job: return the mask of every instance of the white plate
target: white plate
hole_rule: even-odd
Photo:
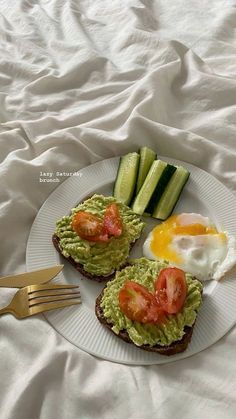
[[[47,199],[38,213],[32,227],[28,241],[26,253],[26,263],[28,271],[65,262],[64,270],[57,277],[56,282],[79,283],[83,303],[80,305],[50,312],[45,315],[50,324],[62,335],[79,348],[98,357],[115,362],[135,365],[160,364],[174,361],[188,357],[201,351],[213,344],[223,336],[233,326],[236,319],[236,306],[235,302],[236,286],[236,270],[232,270],[220,283],[211,282],[205,287],[203,301],[194,330],[191,342],[187,350],[183,353],[169,357],[144,351],[122,341],[98,322],[94,312],[95,299],[104,285],[85,279],[68,263],[57,252],[51,242],[51,238],[55,228],[55,222],[69,212],[71,208],[88,196],[96,192],[108,195],[112,195],[112,187],[116,176],[119,158],[112,158],[94,164],[79,171],[80,176],[73,176],[64,181]],[[184,165],[191,173],[190,178],[183,192],[174,212],[196,212],[209,217],[219,228],[227,231],[236,237],[236,200],[229,190],[209,174],[192,165],[164,157],[160,158],[172,164]],[[141,237],[132,251],[132,257],[140,257],[142,253],[142,244],[151,228],[155,225],[156,221],[150,218],[146,219],[147,225]]]

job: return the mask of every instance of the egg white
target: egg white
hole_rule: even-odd
[[[212,280],[210,279],[219,280],[236,264],[236,240],[226,232],[224,232],[225,237],[224,238],[219,234],[201,234],[197,235],[179,234],[173,235],[172,240],[170,245],[172,250],[180,257],[181,262],[177,262],[169,261],[172,266],[176,266],[193,275],[202,281]],[[189,214],[183,213],[178,216],[178,221],[181,226],[197,223],[206,226],[212,226],[209,219],[198,214]],[[151,243],[153,239],[153,229],[149,234],[143,246],[143,252],[144,256],[152,260],[160,260],[162,259],[151,250]]]

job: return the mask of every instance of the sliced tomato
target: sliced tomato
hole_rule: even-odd
[[[121,310],[129,319],[143,323],[161,323],[165,320],[164,312],[158,305],[154,295],[148,291],[145,287],[133,281],[126,281],[119,293],[119,303]]]
[[[104,232],[100,234],[95,236],[85,236],[83,237],[79,236],[85,240],[93,242],[108,242],[110,239],[107,233],[105,232]]]
[[[72,222],[72,227],[75,232],[83,239],[91,241],[108,241],[109,239],[108,235],[104,228],[103,220],[95,215],[85,211],[78,211],[74,216]]]
[[[175,314],[181,311],[185,301],[187,293],[187,285],[184,271],[180,269],[173,267],[165,268],[161,270],[155,282],[155,292],[156,298],[163,310],[170,314]]]
[[[112,203],[108,205],[107,205],[104,216],[104,227],[108,234],[112,236],[119,237],[122,233],[123,228],[121,219],[119,209],[116,203]]]

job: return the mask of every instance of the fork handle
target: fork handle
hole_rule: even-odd
[[[7,307],[5,307],[1,309],[0,310],[0,315],[10,313],[14,314],[14,311],[11,309],[10,308],[8,305]]]

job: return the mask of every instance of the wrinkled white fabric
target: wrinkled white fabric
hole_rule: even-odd
[[[6,0],[0,0],[0,117],[0,173],[1,177],[0,200],[0,275],[25,271],[25,252],[28,235],[37,211],[58,183],[39,183],[40,172],[73,172],[96,161],[136,149],[144,144],[156,149],[158,153],[189,162],[209,172],[226,185],[232,192],[236,193],[236,98],[236,9],[234,1],[224,1],[144,0],[110,1],[68,0],[38,1],[20,0],[11,4]],[[191,358],[162,366],[134,367],[115,364],[98,359],[76,348],[62,337],[41,317],[19,321],[9,315],[0,317],[0,418],[5,419],[88,419],[96,417],[107,419],[192,418],[235,419],[236,405],[236,369],[235,356],[236,334],[235,328],[212,347]],[[4,307],[16,290],[0,289],[0,304]]]

